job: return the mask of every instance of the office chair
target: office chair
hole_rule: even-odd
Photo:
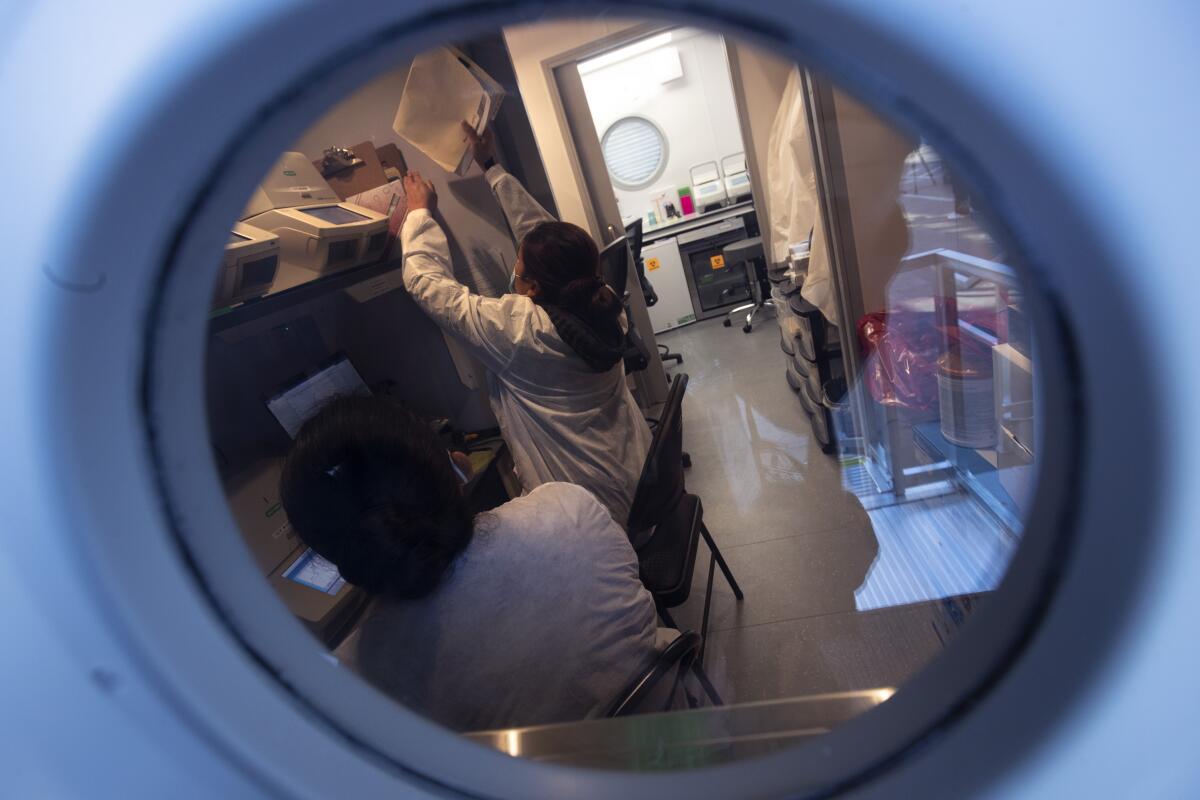
[[[631,508],[628,525],[630,539],[638,556],[642,581],[653,597],[660,617],[667,626],[678,628],[668,610],[686,602],[690,595],[699,538],[703,538],[710,551],[710,558],[700,635],[701,641],[698,663],[703,664],[710,612],[714,566],[719,567],[738,601],[745,598],[704,522],[700,498],[685,491],[682,440],[682,401],[688,380],[688,375],[674,375],[668,394],[664,411],[656,427]]]
[[[647,307],[652,307],[658,303],[658,296],[645,274],[644,262],[641,255],[643,240],[643,218],[639,218],[625,227],[626,239],[629,243],[630,254],[635,267],[640,285],[642,289]],[[670,360],[680,364],[684,363],[682,354],[670,352],[668,345],[658,344],[661,360],[666,361]]]
[[[608,244],[600,253],[601,274],[605,282],[620,298],[625,309],[628,328],[626,333],[623,359],[627,374],[647,369],[650,361],[649,349],[636,327],[629,308],[627,282],[630,254],[627,237],[621,237]]]
[[[626,716],[641,713],[661,712],[670,710],[687,673],[691,670],[695,673],[714,705],[722,705],[721,700],[696,661],[701,642],[700,635],[690,631],[685,631],[658,654],[652,663],[617,695],[600,716],[607,718]],[[674,676],[668,691],[662,692],[659,688],[663,679],[673,672]],[[695,708],[699,704],[684,687],[684,692],[689,708]]]
[[[770,295],[770,289],[766,273],[762,237],[756,236],[731,243],[723,248],[724,261],[728,266],[743,263],[751,290],[752,302],[740,305],[729,311],[723,325],[730,328],[733,317],[743,312],[747,312],[742,330],[746,333],[751,332],[755,316],[763,309],[769,307],[774,308],[775,303]]]

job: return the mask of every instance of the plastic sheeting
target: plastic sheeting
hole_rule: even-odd
[[[767,180],[770,254],[772,263],[781,264],[785,262],[791,245],[812,239],[808,268],[801,291],[802,297],[817,307],[832,324],[838,324],[838,313],[825,243],[817,191],[803,87],[799,68],[794,68],[789,76],[770,134],[768,143]]]
[[[865,357],[863,379],[876,403],[907,411],[923,418],[934,418],[939,408],[938,360],[953,346],[961,362],[991,364],[991,348],[976,337],[964,336],[956,323],[946,327],[940,324],[934,311],[897,310],[869,312],[858,321],[858,337]],[[945,300],[945,315],[991,332],[997,331],[998,320],[994,311],[976,309],[959,311],[954,301]]]

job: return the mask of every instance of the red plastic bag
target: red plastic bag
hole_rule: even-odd
[[[977,337],[963,334],[957,325],[946,327],[938,325],[936,313],[929,311],[896,310],[888,312],[872,312],[860,318],[857,330],[864,354],[864,380],[872,396],[877,403],[927,415],[938,411],[938,360],[953,348],[964,363],[983,365],[990,371],[991,354],[989,345]],[[996,331],[996,316],[993,311],[969,310],[960,314],[948,313],[946,318],[957,319],[988,331]],[[948,301],[949,311],[954,312],[953,301]]]

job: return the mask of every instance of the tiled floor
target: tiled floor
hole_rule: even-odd
[[[719,572],[716,576],[706,668],[728,701],[750,701],[831,691],[898,685],[939,652],[980,601],[974,596],[907,602],[991,585],[945,585],[892,596],[896,581],[873,584],[871,575],[898,567],[880,564],[881,538],[889,551],[897,549],[896,540],[874,532],[881,519],[906,542],[903,525],[883,518],[904,516],[903,506],[869,512],[844,487],[837,459],[822,453],[814,441],[795,395],[786,386],[777,325],[768,313],[749,335],[713,319],[661,335],[658,340],[684,355],[684,364],[671,367],[691,376],[684,404],[684,443],[694,463],[687,475],[688,490],[702,498],[706,522],[747,597],[738,604]],[[699,630],[708,560],[702,550],[689,602],[672,612],[679,626]]]

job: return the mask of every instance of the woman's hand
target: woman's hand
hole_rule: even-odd
[[[403,180],[407,201],[407,207],[409,211],[417,209],[426,209],[432,212],[436,208],[437,200],[436,192],[431,182],[423,179],[417,171],[409,171]]]
[[[486,128],[482,135],[477,134],[473,127],[463,120],[461,125],[465,135],[465,140],[470,142],[473,152],[474,160],[482,169],[486,169],[486,163],[494,158],[494,145],[492,133],[490,128]]]

